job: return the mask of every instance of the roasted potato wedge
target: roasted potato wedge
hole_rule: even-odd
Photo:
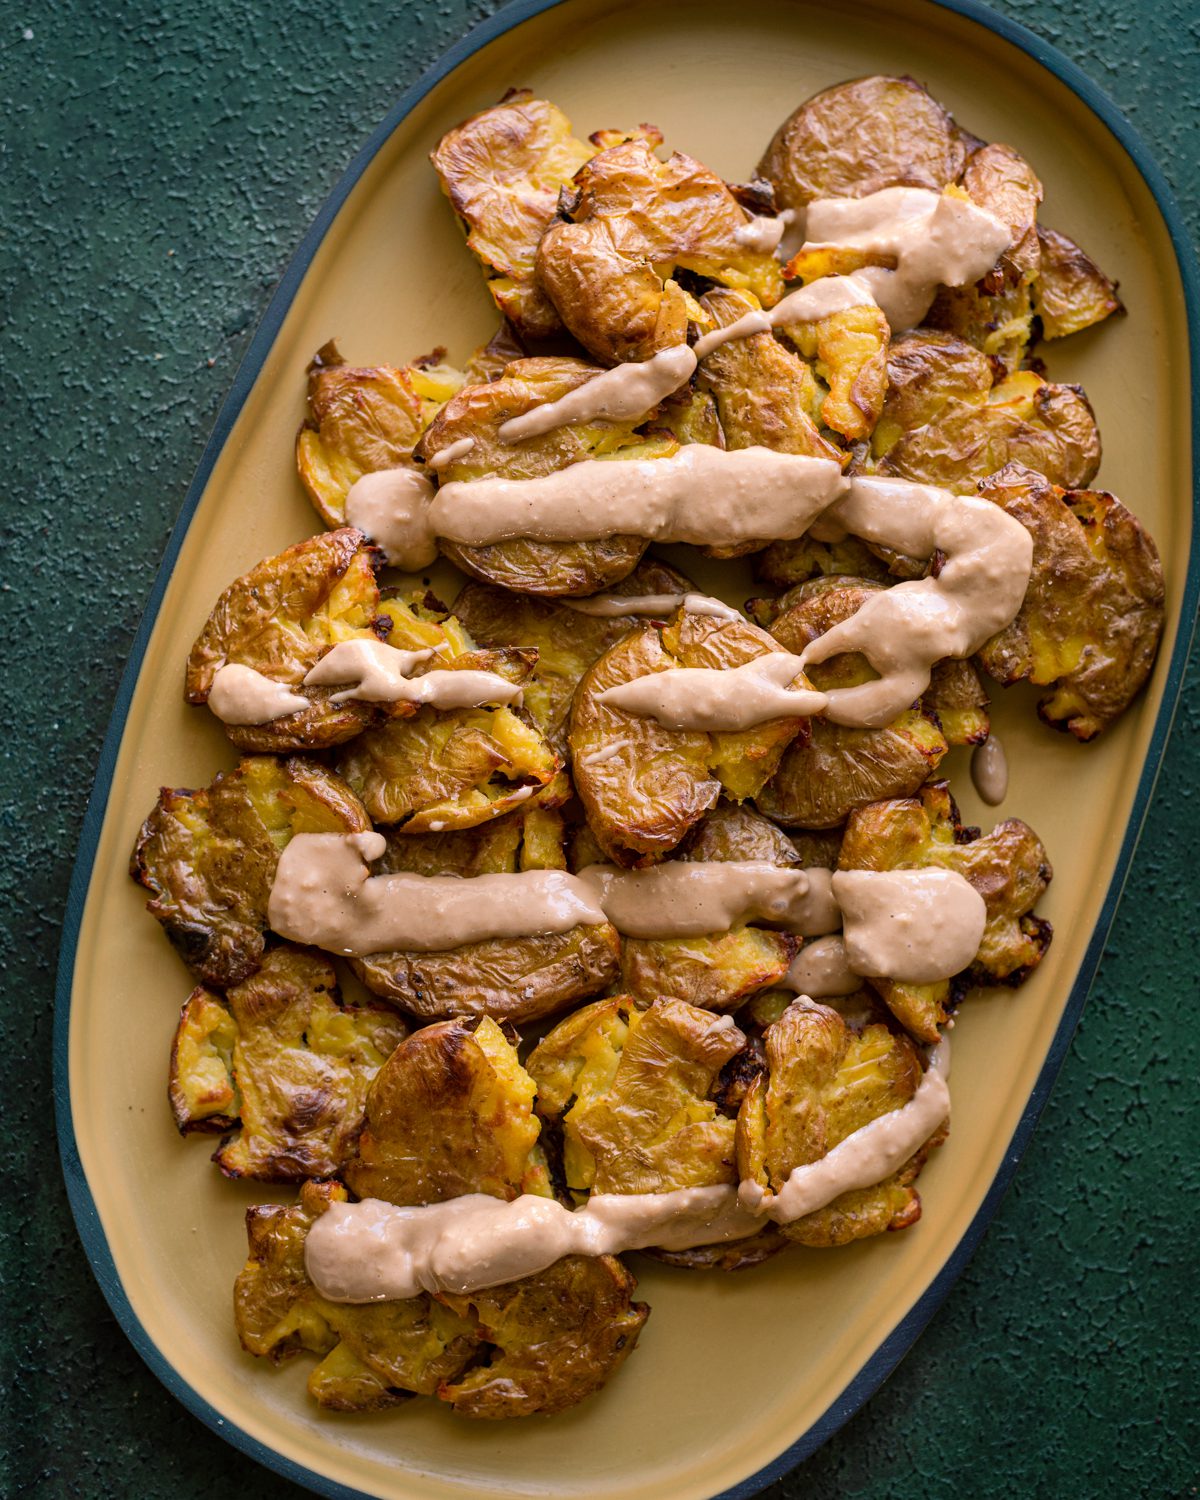
[[[773,305],[782,293],[782,277],[774,255],[739,242],[737,235],[750,219],[727,186],[703,165],[678,151],[661,163],[645,141],[630,141],[598,153],[575,174],[573,190],[559,202],[564,218],[553,223],[541,238],[536,256],[537,276],[568,330],[589,352],[606,364],[645,359],[665,348],[684,341],[695,304],[675,276],[676,271],[688,271],[719,284],[751,291],[765,307]]]
[[[520,595],[487,584],[469,582],[454,602],[454,612],[475,640],[487,647],[535,648],[538,656],[524,693],[523,704],[544,736],[561,753],[566,750],[567,726],[573,696],[582,674],[607,649],[639,625],[638,617],[607,617],[583,613],[566,604]],[[654,559],[645,559],[611,592],[627,596],[688,593],[695,586],[676,570]]]
[[[959,177],[972,141],[922,87],[911,78],[876,75],[845,82],[818,93],[799,107],[778,129],[757,172],[772,183],[778,207],[799,210],[818,197],[860,197],[887,187],[910,186],[940,191]]]
[[[537,1087],[537,1110],[550,1131],[560,1135],[562,1168],[567,1189],[572,1194],[653,1192],[736,1182],[733,1152],[734,1120],[719,1113],[712,1097],[721,1068],[745,1045],[745,1038],[729,1017],[718,1017],[678,999],[659,999],[642,1012],[626,997],[618,996],[586,1006],[562,1022],[541,1041],[526,1062]]]
[[[1033,289],[1034,310],[1040,320],[1042,335],[1047,341],[1064,337],[1093,325],[1124,309],[1117,295],[1117,287],[1077,244],[1061,233],[1038,226],[1040,257],[1039,275]]]
[[[224,725],[225,732],[238,749],[249,752],[318,750],[347,741],[384,714],[413,713],[413,704],[332,703],[333,687],[304,687],[303,678],[327,649],[340,642],[380,636],[374,627],[381,603],[375,575],[381,555],[352,527],[311,537],[262,562],[232,583],[219,598],[187,658],[184,699],[195,706],[207,703],[216,673],[228,663],[250,667],[311,701],[307,709],[262,725]]]
[[[978,659],[990,674],[1005,684],[1023,680],[1053,689],[1037,706],[1042,720],[1086,742],[1123,713],[1146,681],[1154,661],[1163,626],[1164,581],[1157,549],[1145,527],[1113,496],[1105,492],[1062,488],[1031,470],[1013,463],[986,481],[979,490],[1021,522],[1034,536],[1033,573],[1018,618],[983,646]]]
[[[1048,383],[1031,371],[1019,371],[989,389],[979,384],[968,394],[946,366],[957,357],[958,345],[931,339],[922,329],[906,337],[901,382],[889,395],[877,433],[876,461],[866,464],[868,471],[941,486],[957,493],[971,493],[979,481],[1012,461],[1025,463],[1067,488],[1084,486],[1093,478],[1100,464],[1101,444],[1094,414],[1081,387]],[[928,415],[922,424],[898,432],[901,421]]]
[[[367,1087],[386,1058],[406,1035],[406,1026],[389,1006],[343,1006],[331,962],[313,951],[285,945],[269,950],[258,972],[230,989],[224,1000],[201,988],[193,992],[182,1013],[172,1052],[170,1099],[180,1131],[241,1127],[213,1157],[226,1176],[292,1182],[334,1175],[347,1155],[363,1120]],[[218,1114],[219,1070],[224,1070],[229,1099]]]
[[[280,853],[296,832],[358,832],[370,830],[370,819],[355,793],[336,775],[314,762],[300,757],[244,757],[233,771],[219,774],[210,787],[196,791],[165,788],[139,832],[130,863],[130,875],[153,894],[146,908],[158,919],[182,959],[201,981],[222,990],[249,977],[262,965],[268,899]]]
[[[374,954],[351,964],[368,988],[421,1019],[489,1015],[520,1024],[556,1013],[572,1003],[605,990],[619,975],[620,942],[616,932],[608,923],[517,940],[494,940],[467,944],[447,952]],[[536,868],[561,868],[564,862],[561,821],[552,810],[535,808],[471,830],[422,835],[388,834],[388,848],[378,867],[381,872],[408,870],[415,873],[473,875]]]
[[[597,841],[610,859],[625,866],[648,863],[668,853],[716,802],[722,789],[735,802],[756,795],[773,772],[789,742],[810,732],[806,718],[777,719],[743,732],[713,734],[665,729],[652,719],[633,716],[597,701],[604,689],[644,674],[676,666],[713,668],[739,665],[775,648],[770,636],[749,622],[720,620],[681,609],[664,629],[649,623],[608,650],[585,674],[575,695],[569,738],[575,783]]]
[[[819,717],[812,722],[810,736],[803,742],[796,740],[786,750],[774,776],[755,798],[760,810],[787,826],[818,829],[838,827],[853,809],[885,797],[911,794],[931,775],[947,752],[948,744],[934,717],[919,706],[907,710],[885,728],[873,729],[850,728]],[[776,619],[771,631],[786,649],[798,654],[812,641],[855,613],[867,596],[881,586],[869,581],[828,576],[812,580],[789,593],[790,606]],[[858,685],[874,675],[863,656],[845,653],[811,670],[812,683],[821,690]]]
[[[462,372],[442,363],[443,350],[410,365],[358,368],[347,365],[332,342],[320,349],[308,368],[308,416],[296,437],[296,460],[299,477],[311,501],[326,526],[335,529],[344,525],[346,497],[353,484],[366,473],[408,465],[419,437],[441,407],[465,381]]]
[[[737,1118],[737,1155],[739,1175],[777,1192],[795,1167],[818,1161],[839,1142],[875,1118],[907,1104],[920,1084],[921,1066],[910,1039],[884,1024],[849,1025],[833,1007],[797,998],[764,1033],[767,1070],[752,1082]],[[781,1227],[788,1241],[812,1247],[833,1247],[887,1231],[909,1227],[920,1217],[920,1199],[913,1185],[930,1149],[946,1136],[943,1128],[894,1174],[873,1187],[844,1193],[823,1208]]]
[[[884,870],[938,866],[958,872],[976,888],[987,906],[987,921],[976,960],[961,977],[926,985],[913,985],[882,979],[869,981],[902,1025],[919,1040],[932,1043],[957,1002],[970,986],[1020,985],[1037,966],[1052,940],[1051,925],[1033,912],[1053,873],[1042,841],[1027,824],[1015,818],[1002,821],[987,836],[963,827],[947,781],[926,784],[917,796],[878,802],[853,812],[847,822],[839,859],[839,869]]]
[[[596,366],[563,356],[522,359],[509,363],[499,377],[485,384],[468,386],[446,405],[422,440],[417,455],[428,457],[462,439],[472,438],[472,449],[440,470],[441,482],[470,480],[497,475],[515,480],[539,477],[588,458],[625,459],[669,456],[678,447],[668,435],[645,439],[633,431],[642,418],[620,422],[600,420],[584,425],[559,427],[543,435],[509,444],[497,435],[503,423],[541,403],[558,399],[596,375]],[[499,586],[538,596],[577,596],[595,593],[629,576],[647,548],[645,539],[616,535],[601,541],[562,543],[519,539],[476,548],[443,541],[441,550],[469,575]]]

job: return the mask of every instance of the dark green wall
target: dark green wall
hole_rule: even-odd
[[[3,643],[11,649],[36,640],[58,697],[27,664],[9,662],[0,679],[0,779],[7,868],[0,877],[5,985],[0,1017],[7,1252],[3,1284],[0,1493],[189,1500],[245,1490],[266,1500],[298,1492],[234,1452],[183,1411],[145,1369],[107,1311],[78,1244],[60,1181],[52,1128],[49,1049],[57,929],[82,810],[118,676],[166,537],[238,360],[286,260],[355,148],[422,67],[494,6],[485,0],[324,0],[161,0],[10,0],[0,8],[0,304],[3,308]],[[1196,1311],[1197,1158],[1196,889],[1200,714],[1193,671],[1144,838],[1087,1014],[1019,1177],[976,1259],[897,1375],[843,1432],[771,1496],[848,1500],[889,1497],[1153,1497],[1197,1494]],[[1061,47],[1107,89],[1149,140],[1196,229],[1200,12],[1194,0],[1005,0],[1000,7]]]

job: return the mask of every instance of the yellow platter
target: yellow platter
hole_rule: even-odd
[[[982,1234],[1053,1080],[1104,942],[1178,693],[1200,569],[1193,555],[1192,386],[1188,331],[1197,285],[1174,207],[1135,136],[1104,97],[1053,50],[972,2],[814,5],[801,0],[520,1],[468,36],[402,101],[357,159],[303,246],[255,339],[187,500],[118,700],[81,846],[64,937],[56,1041],[63,1164],[86,1249],[119,1320],[152,1367],[190,1409],[254,1457],[321,1494],[435,1500],[530,1496],[649,1500],[748,1495],[810,1451],[869,1396],[919,1332]],[[1043,909],[1057,931],[1047,958],[1025,988],[971,999],[954,1033],[954,1134],[920,1179],[925,1214],[916,1229],[834,1252],[799,1251],[737,1276],[690,1274],[633,1258],[652,1315],[635,1355],[609,1388],[571,1413],[548,1420],[473,1425],[426,1401],[376,1416],[325,1415],[306,1398],[304,1360],[277,1371],[240,1353],[230,1317],[231,1283],[245,1256],[244,1207],[287,1192],[223,1180],[199,1145],[180,1141],[165,1101],[165,1065],[177,1012],[192,983],[125,874],[130,846],[161,785],[200,786],[234,759],[215,719],[182,703],[183,660],[215,597],[238,572],[318,528],[293,471],[292,443],[303,414],[305,362],[331,336],[354,363],[399,362],[443,343],[457,362],[494,330],[495,313],[426,157],[441,131],[520,84],[558,101],[581,130],[652,119],[675,144],[732,180],[746,179],[778,122],[813,91],[868,72],[912,73],[972,131],[1025,153],[1047,186],[1044,221],[1072,235],[1119,281],[1130,314],[1048,349],[1050,377],[1085,385],[1106,441],[1100,483],[1120,496],[1158,538],[1167,577],[1169,622],[1149,691],[1101,741],[1084,747],[1039,725],[1030,692],[1006,692],[993,710],[1013,771],[1005,813],[1027,818],[1049,846],[1056,874]],[[992,821],[972,793],[962,758],[949,769],[968,821]]]

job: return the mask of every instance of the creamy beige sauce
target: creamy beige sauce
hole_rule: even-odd
[[[751,311],[727,326],[712,331],[699,338],[693,346],[697,358],[702,359],[727,342],[792,325],[813,322],[857,306],[873,305],[875,300],[871,290],[851,276],[830,276],[790,292],[769,310]]]
[[[763,1189],[756,1181],[742,1181],[738,1200],[744,1209],[763,1214],[781,1224],[790,1223],[825,1206],[845,1192],[867,1188],[885,1180],[905,1164],[949,1117],[949,1042],[944,1038],[936,1047],[914,1097],[901,1108],[878,1116],[834,1146],[822,1159],[793,1169],[777,1194]]]
[[[1003,745],[993,732],[973,750],[970,764],[971,778],[980,797],[988,806],[996,806],[1003,802],[1007,794],[1008,784],[1008,764]]]
[[[436,451],[428,461],[430,467],[436,470],[446,467],[469,454],[476,445],[475,437],[463,437]]]
[[[423,1292],[463,1294],[530,1276],[573,1254],[595,1256],[651,1247],[674,1251],[737,1240],[757,1232],[767,1218],[786,1224],[828,1204],[845,1192],[874,1185],[898,1170],[949,1116],[948,1042],[940,1043],[912,1100],[848,1136],[819,1161],[794,1169],[778,1194],[767,1193],[757,1183],[689,1188],[658,1194],[594,1194],[581,1209],[570,1210],[550,1198],[526,1194],[508,1202],[477,1193],[422,1207],[399,1207],[376,1199],[332,1204],[310,1229],[305,1244],[305,1270],[321,1295],[335,1302],[358,1303],[409,1298]]]
[[[438,559],[436,539],[428,529],[427,517],[434,490],[432,483],[416,469],[400,467],[364,474],[353,484],[347,494],[345,508],[345,523],[360,530],[383,551],[388,563],[407,572],[415,572],[430,566]]]
[[[736,243],[757,253],[770,254],[777,250],[788,227],[792,222],[794,215],[792,210],[784,210],[776,217],[754,216],[746,223],[735,228],[733,236]]]
[[[838,871],[832,877],[832,892],[841,910],[845,959],[856,974],[924,985],[949,978],[967,968],[976,958],[988,915],[983,898],[963,876],[946,869],[928,868],[916,870],[866,871]]]
[[[644,416],[689,379],[696,368],[697,357],[689,345],[680,344],[661,351],[646,361],[622,364],[598,373],[585,383],[556,400],[542,403],[502,424],[497,431],[501,440],[509,444],[540,435],[563,426],[584,424],[599,419],[621,421]]]
[[[336,644],[307,674],[304,680],[306,685],[348,684],[343,691],[331,695],[331,701],[408,702],[431,706],[439,710],[520,703],[523,690],[498,674],[474,669],[453,670],[437,669],[412,677],[412,669],[436,654],[433,648],[409,652],[376,640],[359,639]]]
[[[850,994],[862,987],[862,979],[849,965],[841,935],[831,934],[807,944],[797,955],[790,966],[785,979],[786,986],[797,993],[816,999]]]
[[[652,718],[667,728],[692,731],[723,732],[745,730],[780,717],[800,717],[823,713],[828,703],[826,695],[807,686],[791,686],[803,670],[800,658],[783,651],[766,653],[746,663],[724,668],[675,668],[649,673],[599,692],[596,702],[632,715]]]
[[[856,249],[895,261],[894,269],[868,265],[846,277],[866,289],[882,309],[894,333],[919,323],[929,308],[939,285],[962,286],[984,277],[1013,239],[1007,226],[992,214],[968,200],[919,188],[893,187],[859,198],[836,198],[811,201],[806,210],[806,248]]]
[[[831,506],[831,518],[852,534],[920,559],[942,551],[946,560],[937,576],[900,583],[870,595],[855,613],[807,646],[800,659],[806,667],[845,652],[862,652],[880,677],[858,686],[830,690],[826,715],[836,724],[877,728],[890,722],[928,688],[932,665],[943,657],[967,657],[1016,617],[1024,600],[1032,562],[1032,537],[1021,523],[992,502],[973,496],[959,496],[925,484],[881,478],[854,478],[848,493]]]
[[[723,933],[739,923],[761,920],[806,933],[825,932],[840,921],[829,893],[828,872],[788,869],[758,861],[724,862],[674,861],[636,871],[624,871],[605,864],[585,867],[577,879],[592,892],[610,922],[625,936],[637,938],[674,938]]]
[[[833,930],[840,924],[827,871],[783,869],[763,862],[673,862],[634,873],[595,865],[574,876],[557,870],[461,877],[408,874],[371,875],[368,862],[381,857],[387,845],[381,834],[296,834],[281,854],[268,904],[268,924],[281,936],[353,957],[398,950],[439,951],[473,942],[560,932],[608,921],[626,936],[668,938],[723,932],[739,922],[760,918],[812,936]]]
[[[742,612],[718,599],[697,593],[666,593],[642,595],[625,595],[610,593],[579,599],[564,599],[557,601],[576,612],[599,617],[614,617],[639,616],[663,618],[682,606],[692,613],[731,621],[744,620]]]
[[[298,834],[282,851],[269,898],[268,923],[281,936],[350,957],[393,951],[441,951],[476,941],[569,931],[576,926],[604,923],[605,914],[586,885],[562,871],[538,871],[483,875],[467,878],[399,873],[372,876],[367,862],[382,857],[387,843],[380,833]]]
[[[848,487],[836,461],[779,453],[759,447],[728,451],[696,443],[660,460],[585,460],[553,473],[521,481],[495,477],[446,483],[435,495],[428,517],[433,534],[464,545],[489,545],[521,537],[554,542],[600,540],[616,535],[631,535],[657,541],[731,545],[766,538],[787,540],[801,536],[813,518]]]
[[[216,671],[210,687],[207,702],[212,712],[225,723],[237,726],[266,724],[309,708],[312,701],[297,693],[287,685],[276,681],[250,667],[228,662]]]

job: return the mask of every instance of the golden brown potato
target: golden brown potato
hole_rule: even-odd
[[[783,325],[785,333],[806,358],[813,361],[818,375],[829,389],[821,404],[821,417],[825,424],[851,443],[870,437],[882,409],[887,387],[886,363],[890,335],[888,321],[879,307],[855,306],[808,323]]]
[[[574,700],[569,738],[575,784],[594,834],[607,857],[622,865],[646,864],[668,853],[715,803],[722,789],[735,802],[754,796],[773,772],[788,743],[809,730],[806,718],[777,719],[745,731],[705,733],[665,729],[652,719],[631,715],[598,701],[598,694],[621,682],[675,666],[717,668],[739,665],[776,648],[770,636],[748,622],[722,620],[680,609],[664,629],[649,623],[608,650],[582,678]]]
[[[442,1382],[437,1394],[463,1416],[490,1419],[561,1412],[595,1392],[611,1378],[635,1345],[650,1309],[631,1300],[637,1281],[615,1256],[567,1257],[538,1275],[464,1296],[444,1295],[441,1300],[451,1311],[478,1318],[480,1336],[491,1346],[487,1358],[455,1379]]]
[[[679,858],[695,862],[718,861],[762,861],[786,868],[800,866],[801,860],[791,839],[777,825],[748,806],[722,801],[706,816],[681,845]]]
[[[880,417],[872,436],[871,453],[882,458],[904,435],[934,424],[948,404],[956,400],[978,406],[984,403],[995,381],[996,369],[986,355],[964,339],[940,330],[922,328],[901,333],[890,342],[887,363],[887,392]]]
[[[714,396],[723,445],[731,449],[760,446],[778,451],[841,461],[844,453],[819,433],[825,395],[809,365],[768,331],[722,344],[699,363],[699,384]],[[699,303],[714,328],[726,327],[761,305],[749,292],[718,289],[706,294]]]
[[[849,536],[836,543],[819,542],[806,535],[796,540],[775,542],[754,559],[755,576],[763,582],[783,590],[789,590],[819,576],[844,576],[884,583],[892,581],[887,566],[861,539]],[[747,613],[762,627],[769,630],[785,606],[781,598],[759,598],[746,602]]]
[[[416,1031],[394,1050],[374,1079],[367,1096],[366,1119],[354,1157],[344,1166],[344,1181],[361,1198],[374,1197],[402,1205],[441,1202],[473,1191],[511,1200],[523,1192],[549,1195],[548,1177],[538,1140],[540,1126],[533,1114],[534,1082],[518,1062],[516,1050],[491,1017],[471,1017],[439,1022]]]
[[[990,700],[981,678],[972,660],[948,658],[933,665],[930,685],[921,698],[922,712],[934,715],[948,746],[977,745],[987,739],[990,729],[989,706]]]
[[[296,832],[367,832],[371,822],[359,799],[339,777],[309,759],[262,757],[244,757],[233,771],[219,774],[210,787],[197,791],[163,788],[156,805],[140,829],[130,863],[130,875],[153,894],[146,907],[163,925],[166,935],[200,981],[222,989],[248,978],[261,966],[268,899],[280,853]]]
[[[850,1024],[832,1007],[797,998],[764,1033],[768,1071],[754,1080],[738,1114],[737,1153],[739,1176],[778,1192],[794,1168],[820,1160],[837,1144],[875,1118],[906,1105],[920,1084],[921,1068],[912,1042],[883,1023]],[[833,1247],[887,1231],[910,1227],[920,1217],[920,1200],[913,1184],[931,1148],[946,1137],[944,1127],[893,1175],[873,1187],[843,1193],[827,1206],[782,1227],[785,1239],[812,1247]]]
[[[947,781],[927,784],[916,797],[878,802],[850,814],[839,857],[839,869],[886,870],[935,866],[957,871],[975,887],[987,906],[986,926],[976,960],[962,976],[924,986],[879,979],[869,981],[907,1031],[923,1042],[937,1042],[940,1027],[962,994],[971,986],[1020,985],[1040,962],[1052,938],[1050,923],[1034,915],[1034,907],[1053,875],[1044,845],[1029,826],[1016,818],[1003,821],[987,835],[963,827]]]
[[[170,1098],[180,1131],[241,1128],[217,1150],[214,1159],[225,1175],[269,1181],[297,1181],[336,1173],[362,1124],[367,1086],[407,1030],[389,1006],[343,1006],[331,962],[315,952],[284,944],[267,952],[259,972],[230,989],[224,1001],[205,989],[195,990],[183,1010],[172,1053]],[[219,1073],[224,1072],[229,1098],[218,1115]]]
[[[409,718],[396,718],[364,732],[338,756],[338,769],[378,823],[400,824],[410,833],[472,827],[513,810],[552,779],[562,763],[525,714],[503,706],[440,710],[426,706]],[[446,670],[485,670],[519,684],[527,679],[534,663],[532,652],[503,650],[469,652],[443,663]]]
[[[521,595],[483,583],[469,582],[455,600],[454,613],[477,642],[488,647],[535,648],[538,656],[522,700],[535,723],[558,752],[564,752],[572,697],[583,673],[607,649],[640,624],[637,616],[609,617],[586,614],[563,603]],[[693,591],[695,585],[674,569],[654,559],[645,559],[611,592],[624,596],[682,594]]]
[[[554,1013],[605,988],[619,975],[620,940],[608,923],[514,940],[487,940],[443,952],[374,954],[351,964],[368,988],[422,1019],[488,1015],[522,1024]],[[552,810],[532,809],[471,830],[424,835],[388,834],[388,848],[377,868],[382,872],[404,870],[425,875],[503,873],[535,868],[561,868],[564,863],[561,821]]]
[[[932,419],[895,437],[877,462],[866,467],[873,472],[938,485],[958,493],[972,493],[977,483],[1009,462],[1025,463],[1067,488],[1086,486],[1098,470],[1101,454],[1100,436],[1090,404],[1080,387],[1047,383],[1031,371],[1020,371],[981,394],[944,398]],[[891,438],[895,433],[886,408],[881,424]],[[909,337],[914,341],[926,337],[921,331]]]
[[[744,1046],[745,1038],[729,1017],[718,1017],[678,999],[658,1000],[641,1012],[625,997],[617,996],[582,1008],[552,1030],[531,1053],[526,1066],[537,1087],[537,1112],[561,1141],[561,1161],[566,1188],[572,1193],[645,1193],[736,1182],[733,1119],[719,1114],[712,1097],[721,1068]]]
[[[780,208],[801,209],[814,199],[839,196],[860,197],[888,187],[913,186],[939,191],[957,179],[964,165],[970,141],[950,117],[915,80],[907,77],[872,76],[841,83],[810,98],[786,120],[776,133],[757,171],[774,185],[776,201]]]
[[[588,144],[574,137],[569,119],[554,105],[522,89],[509,91],[500,103],[475,115],[445,134],[430,156],[443,189],[468,232],[467,244],[482,264],[490,292],[502,314],[524,339],[542,340],[563,332],[556,310],[536,282],[534,273],[537,244],[556,214],[560,194],[578,170],[600,147],[625,137],[617,132],[597,133]],[[637,133],[657,145],[662,135],[652,126],[642,125]]]
[[[506,421],[542,403],[559,399],[597,374],[596,367],[578,359],[558,355],[512,361],[496,380],[464,388],[441,412],[420,443],[417,454],[426,458],[458,441],[471,438],[474,444],[466,454],[439,470],[440,482],[464,481],[493,476],[520,479],[537,478],[588,458],[638,459],[670,456],[678,445],[667,435],[645,439],[633,430],[643,418],[618,422],[598,419],[585,425],[565,426],[513,444],[501,440],[497,430]],[[647,548],[644,538],[616,536],[598,541],[563,543],[518,539],[475,548],[443,541],[441,550],[468,574],[505,588],[539,596],[586,596],[619,582],[633,570]]]
[[[374,628],[381,604],[375,576],[381,555],[352,527],[311,537],[260,563],[224,590],[191,650],[186,667],[185,700],[194,705],[207,703],[216,673],[228,663],[250,667],[311,701],[309,708],[262,725],[224,725],[227,736],[240,750],[253,752],[318,750],[346,741],[383,715],[416,712],[412,704],[378,705],[330,701],[336,687],[304,687],[303,678],[329,648],[343,641],[379,638],[384,630]]]
[[[353,484],[366,473],[411,464],[413,447],[438,410],[463,383],[463,374],[441,362],[442,350],[408,366],[350,367],[344,361],[333,342],[319,350],[308,369],[308,418],[297,435],[296,456],[298,474],[313,505],[328,528],[344,526],[346,497]]]
[[[1064,337],[1100,322],[1114,313],[1124,311],[1115,285],[1078,245],[1061,233],[1039,226],[1040,268],[1033,290],[1034,310],[1041,322],[1042,336],[1048,340]]]
[[[918,704],[881,729],[844,727],[821,717],[812,721],[810,738],[789,745],[772,780],[757,794],[756,803],[764,813],[789,827],[832,828],[842,823],[851,810],[885,797],[911,794],[932,774],[948,750],[948,743],[931,714]],[[830,576],[812,580],[789,593],[790,607],[776,619],[771,631],[786,649],[799,655],[808,644],[853,614],[879,585],[868,581]],[[861,654],[846,653],[811,669],[812,682],[821,690],[853,686],[870,679],[873,672]]]
[[[656,352],[684,341],[696,305],[674,277],[677,270],[689,271],[719,284],[751,291],[765,307],[773,305],[782,293],[782,277],[774,255],[739,243],[736,235],[750,219],[722,180],[698,162],[678,152],[661,163],[644,141],[631,141],[598,153],[575,174],[573,193],[559,204],[566,218],[552,223],[539,242],[536,260],[538,278],[568,330],[596,357],[606,364],[650,358]]]
[[[1153,665],[1163,625],[1164,583],[1156,545],[1144,527],[1114,496],[1102,491],[1063,489],[1030,470],[1013,463],[981,485],[981,492],[1021,522],[1034,536],[1033,570],[1026,598],[1016,619],[983,647],[978,659],[989,673],[1004,684],[1024,680],[1053,689],[1037,706],[1042,720],[1085,741],[1094,737],[1126,709],[1146,680]]]

